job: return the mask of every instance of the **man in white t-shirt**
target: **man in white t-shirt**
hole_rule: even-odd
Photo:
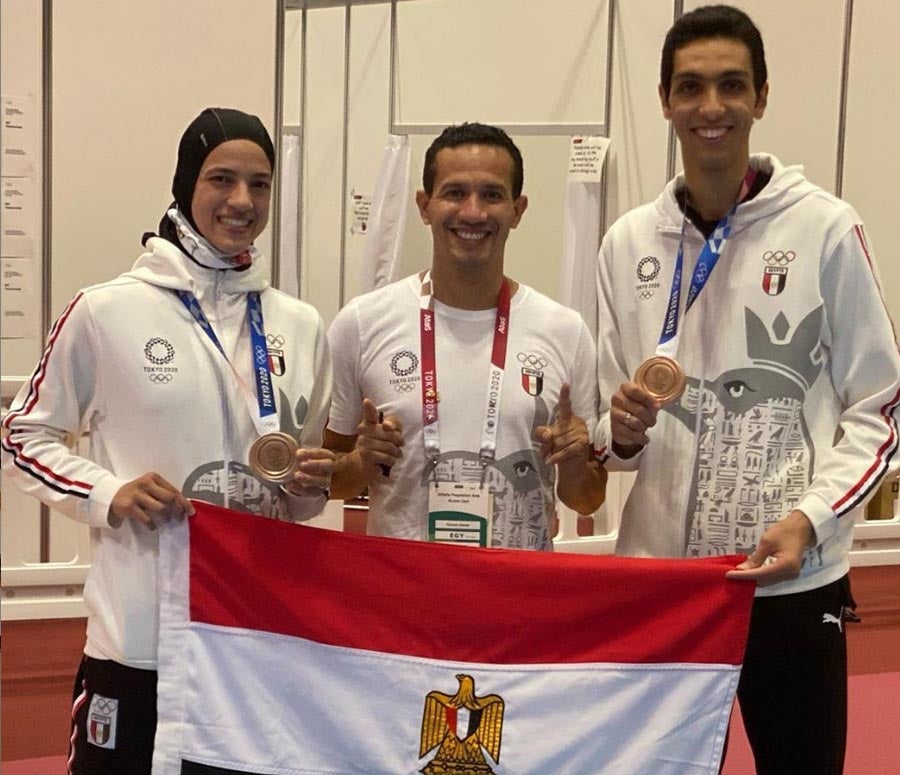
[[[591,335],[578,314],[504,275],[504,250],[509,231],[516,228],[528,204],[522,193],[523,169],[520,151],[502,129],[474,123],[446,128],[426,153],[422,188],[415,197],[423,221],[432,230],[433,250],[431,269],[352,300],[337,316],[328,334],[334,355],[334,391],[325,445],[339,454],[332,483],[333,497],[353,498],[368,488],[370,499],[368,533],[410,539],[541,550],[550,549],[556,493],[567,506],[581,513],[591,513],[604,501],[606,473],[594,458],[590,438],[597,412],[596,357]]]

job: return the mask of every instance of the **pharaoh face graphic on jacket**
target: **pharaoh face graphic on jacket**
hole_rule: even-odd
[[[745,309],[747,353],[753,365],[725,371],[714,379],[702,381],[690,375],[682,399],[665,409],[691,430],[697,429],[697,449],[687,510],[685,556],[692,557],[752,552],[766,527],[786,515],[806,492],[814,469],[813,445],[803,411],[806,394],[822,370],[822,357],[819,337],[823,311],[820,305],[793,327],[782,312],[773,321],[771,333],[753,310]],[[804,563],[817,562],[818,552],[809,550]]]

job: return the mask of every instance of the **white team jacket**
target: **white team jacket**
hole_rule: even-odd
[[[153,237],[131,271],[113,280],[81,291],[70,303],[51,330],[41,361],[4,420],[3,468],[18,485],[53,508],[92,527],[93,558],[84,593],[89,612],[87,654],[140,668],[155,668],[158,620],[156,534],[133,520],[112,524],[106,518],[114,494],[127,482],[154,470],[189,496],[245,511],[294,519],[309,518],[322,509],[325,499],[286,497],[277,487],[254,478],[246,463],[248,450],[257,435],[245,398],[229,365],[174,293],[175,288],[193,291],[256,404],[245,294],[260,291],[280,427],[308,446],[321,446],[331,393],[331,365],[323,323],[315,309],[268,286],[268,265],[261,258],[245,271],[207,269],[197,265],[167,240]],[[79,456],[70,448],[85,431],[90,433],[90,459]]]
[[[601,411],[595,442],[609,470],[637,470],[637,479],[625,506],[617,552],[641,556],[695,556],[752,551],[765,527],[797,507],[807,513],[815,528],[819,546],[807,552],[800,578],[757,591],[764,596],[816,589],[846,573],[853,522],[884,474],[900,465],[898,430],[900,395],[900,359],[895,335],[884,305],[875,265],[858,214],[847,204],[805,180],[800,167],[785,168],[772,156],[756,155],[750,163],[773,174],[758,196],[738,207],[727,244],[702,293],[682,321],[678,357],[688,376],[688,388],[680,400],[661,411],[646,448],[632,459],[622,461],[610,450],[610,397],[656,349],[669,296],[682,221],[674,193],[684,185],[683,176],[672,181],[657,200],[627,214],[612,226],[601,247],[598,269],[598,352]],[[704,238],[689,221],[686,228],[682,302]]]

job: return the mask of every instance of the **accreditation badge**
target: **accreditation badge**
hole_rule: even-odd
[[[472,546],[486,547],[491,545],[491,528],[493,497],[488,488],[476,483],[439,482],[428,487],[429,496],[428,511],[428,540],[433,542]]]

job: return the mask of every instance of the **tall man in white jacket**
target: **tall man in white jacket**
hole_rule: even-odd
[[[4,421],[3,467],[15,483],[53,508],[91,527],[92,562],[83,594],[89,614],[85,654],[75,683],[68,773],[149,774],[156,723],[157,593],[158,551],[156,522],[192,514],[189,496],[261,515],[293,519],[313,517],[323,506],[334,455],[320,447],[330,396],[330,361],[322,320],[313,308],[268,286],[268,264],[252,245],[267,223],[274,158],[272,142],[259,119],[236,110],[217,108],[204,110],[183,133],[172,191],[176,199],[160,223],[159,236],[145,235],[146,250],[129,273],[79,292],[50,331],[43,357]],[[247,465],[249,448],[259,435],[279,430],[301,441],[295,477],[281,485],[257,478]],[[84,432],[90,433],[90,456],[81,458],[71,447]]]
[[[851,207],[806,180],[800,167],[785,167],[771,155],[749,155],[752,122],[763,117],[769,88],[761,35],[743,11],[716,5],[685,14],[668,33],[662,53],[660,99],[681,143],[684,169],[654,202],[629,212],[612,226],[600,250],[598,352],[601,409],[596,442],[608,469],[638,472],[625,507],[617,550],[624,555],[690,557],[738,553],[750,555],[728,577],[759,582],[738,694],[758,773],[837,775],[842,772],[846,732],[846,645],[842,614],[853,605],[847,575],[853,523],[885,474],[899,465],[900,357],[861,220]]]
[[[577,314],[505,275],[504,254],[509,231],[517,227],[526,208],[521,153],[505,132],[495,127],[474,123],[446,128],[426,152],[422,188],[415,197],[422,220],[432,231],[433,251],[429,270],[352,300],[337,316],[328,334],[335,360],[334,395],[325,444],[340,454],[335,470],[333,495],[352,498],[368,487],[371,499],[367,530],[373,534],[417,540],[440,540],[509,548],[550,550],[556,492],[568,506],[588,514],[603,502],[606,475],[593,458],[588,427],[594,428],[597,404],[595,350],[589,331]]]

